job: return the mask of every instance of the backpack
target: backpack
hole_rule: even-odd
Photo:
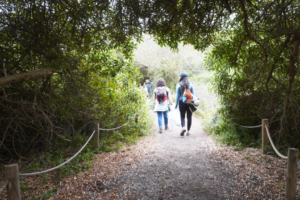
[[[168,96],[166,89],[166,87],[158,87],[157,90],[156,95],[155,93],[156,97],[156,98],[159,103],[163,102],[167,100],[167,94]]]
[[[183,103],[188,103],[189,104],[193,102],[193,96],[189,89],[187,89],[184,91],[183,98]]]

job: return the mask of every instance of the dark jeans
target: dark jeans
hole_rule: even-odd
[[[180,100],[179,103],[179,107],[181,118],[181,126],[184,127],[185,125],[185,115],[187,112],[187,129],[189,132],[192,122],[192,113],[190,109],[189,108],[188,104],[182,102],[184,101]]]

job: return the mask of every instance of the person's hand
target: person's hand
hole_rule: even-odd
[[[176,104],[175,109],[177,109],[178,104],[177,106]]]

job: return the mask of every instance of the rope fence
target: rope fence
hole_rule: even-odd
[[[238,124],[234,122],[233,123],[241,127],[246,128],[257,128],[262,127],[262,125],[250,126],[246,126]]]
[[[262,127],[262,125],[252,126],[244,126],[240,125],[241,127],[246,128],[257,128]]]
[[[278,151],[273,142],[269,132],[268,126],[265,126],[266,131],[270,142],[274,150],[277,154],[278,156],[284,159],[288,159],[288,157],[283,155]]]
[[[0,192],[2,192],[8,184],[11,184],[7,188],[7,198],[11,200],[17,199],[21,199],[20,191],[19,176],[27,176],[38,175],[46,173],[57,169],[65,165],[75,158],[87,145],[94,136],[94,146],[97,152],[99,152],[99,140],[100,130],[106,131],[115,130],[119,129],[129,124],[130,120],[129,119],[126,123],[118,127],[108,129],[100,128],[99,127],[99,123],[95,123],[94,130],[90,137],[77,153],[70,158],[68,160],[57,166],[43,171],[38,172],[26,173],[19,173],[18,166],[17,164],[5,165],[5,172],[7,179],[4,185],[0,188]],[[136,113],[134,116],[129,118],[135,118],[135,122],[138,123],[138,117]]]
[[[269,132],[268,126],[267,123],[264,127],[266,131],[267,135],[272,147],[273,147],[274,151],[276,152],[278,156],[284,159],[288,159],[288,157],[283,155],[279,152],[274,144]],[[262,125],[250,126],[245,126],[237,124],[238,125],[245,128],[258,128],[264,126],[261,124]]]
[[[99,130],[107,131],[120,129],[121,128],[127,125],[129,122],[126,123],[120,126],[115,128],[107,129],[99,128]]]
[[[130,122],[128,120],[128,122],[118,127],[114,128],[107,129],[101,128],[98,129],[100,130],[107,131],[116,130],[121,128],[125,126]],[[136,117],[136,115],[137,115],[136,113],[133,117],[129,117],[132,118]]]
[[[300,170],[300,162],[298,158],[298,156],[299,150],[295,148],[289,148],[288,151],[288,156],[284,156],[279,152],[274,144],[270,134],[269,128],[269,124],[268,119],[262,119],[262,123],[261,125],[253,126],[244,126],[237,124],[238,125],[245,128],[255,128],[262,127],[262,153],[265,154],[267,153],[266,146],[267,142],[270,141],[272,147],[278,156],[282,158],[287,160],[286,182],[285,194],[286,198],[291,199],[296,199],[297,179],[297,172],[299,168]]]
[[[21,173],[18,175],[22,176],[26,176],[37,175],[49,172],[57,169],[63,166],[68,163],[76,157],[86,146],[93,136],[95,132],[94,130],[90,137],[80,150],[73,156],[69,159],[63,163],[55,167],[39,172],[25,173]]]
[[[3,186],[0,188],[0,193],[3,191],[10,181],[10,179],[7,179]]]

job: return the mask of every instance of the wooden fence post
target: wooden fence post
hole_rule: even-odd
[[[97,152],[98,154],[99,152],[99,131],[100,133],[99,127],[99,123],[95,123],[94,126],[95,131],[94,136],[94,145]]]
[[[297,163],[295,159],[298,158],[298,154],[299,150],[295,148],[289,148],[288,151],[288,163],[287,167],[286,184],[286,198],[291,199],[296,199],[296,195],[297,179],[297,172],[298,168]]]
[[[267,153],[266,146],[266,145],[268,142],[268,137],[265,126],[267,125],[268,127],[269,125],[268,119],[262,119],[262,153],[265,154]]]
[[[20,192],[19,176],[18,165],[16,164],[12,164],[10,165],[5,165],[5,172],[6,178],[10,179],[10,181],[7,186],[7,199],[10,200],[19,200],[21,199]]]

